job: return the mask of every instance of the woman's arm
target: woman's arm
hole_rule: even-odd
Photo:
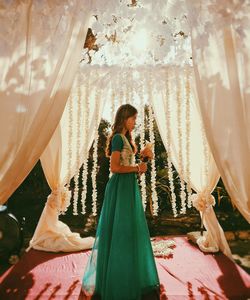
[[[141,172],[139,173],[146,172],[147,168],[147,165],[143,163],[139,164],[140,165],[128,166],[124,166],[120,164],[120,151],[113,151],[111,155],[110,162],[110,168],[112,173],[134,173]]]

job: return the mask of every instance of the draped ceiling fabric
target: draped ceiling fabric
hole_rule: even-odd
[[[80,57],[81,50],[85,39],[90,15],[90,1],[73,0],[51,1],[28,0],[24,1],[10,1],[6,0],[1,2],[0,17],[1,34],[0,39],[0,97],[1,101],[0,120],[0,134],[1,138],[0,157],[0,203],[4,204],[29,173],[42,154],[61,118],[72,84]]]
[[[202,201],[206,201],[205,197],[212,197],[211,194],[216,186],[220,176],[212,155],[209,149],[205,150],[204,147],[207,142],[202,130],[201,118],[197,107],[191,67],[185,70],[189,73],[191,90],[190,91],[190,135],[188,136],[186,130],[185,107],[185,98],[181,99],[181,107],[182,113],[181,124],[177,123],[177,90],[182,88],[177,86],[178,80],[184,81],[185,87],[185,73],[183,68],[166,68],[166,73],[168,77],[168,84],[169,94],[166,93],[166,87],[154,91],[152,99],[156,120],[162,140],[167,151],[171,153],[171,159],[175,167],[179,174],[185,182],[190,182],[191,188],[198,194],[191,197],[196,197],[198,202]],[[200,211],[207,233],[196,241],[202,251],[209,252],[216,252],[220,249],[224,254],[231,258],[231,252],[222,229],[215,215],[212,205],[210,205],[205,209]],[[187,171],[188,160],[187,155],[187,140],[189,140],[190,149],[189,154],[189,166],[190,176],[188,176]],[[181,126],[182,144],[180,149],[178,129]],[[180,151],[182,154],[183,173],[180,172]],[[168,150],[168,134],[170,135],[171,148]],[[170,132],[168,132],[167,119],[169,117]]]
[[[72,194],[64,187],[77,172],[88,155],[88,152],[93,141],[95,132],[95,124],[99,125],[101,118],[106,97],[99,90],[97,91],[93,85],[89,86],[90,79],[95,82],[99,82],[95,74],[88,73],[84,74],[84,70],[82,70],[82,75],[77,76],[68,102],[60,122],[48,145],[40,158],[44,172],[49,185],[52,191],[45,206],[30,244],[30,248],[46,251],[56,252],[61,251],[66,252],[77,251],[92,248],[94,240],[94,237],[81,238],[78,233],[72,233],[67,225],[58,220],[59,214],[67,209]],[[84,132],[84,124],[86,116],[89,121],[88,123],[87,132]],[[78,137],[78,124],[80,129],[80,140]],[[90,108],[86,112],[88,103]],[[70,115],[70,109],[72,112],[72,118]],[[70,145],[71,151],[68,150]],[[69,134],[69,129],[72,134]]]
[[[207,138],[212,152],[223,181],[232,201],[249,223],[250,221],[250,107],[250,1],[234,2],[228,2],[225,8],[223,1],[205,1],[193,1],[187,0],[188,16],[191,28],[194,70],[201,114],[203,121]]]

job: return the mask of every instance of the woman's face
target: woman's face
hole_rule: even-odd
[[[125,128],[129,131],[131,132],[135,127],[136,123],[137,114],[135,114],[135,115],[128,118],[125,122]]]

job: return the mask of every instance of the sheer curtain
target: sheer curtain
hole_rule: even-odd
[[[60,120],[67,101],[80,57],[80,53],[84,43],[91,9],[89,0],[83,1],[79,0],[45,1],[32,0],[22,1],[10,1],[6,0],[1,2],[0,19],[0,104],[0,135],[1,139],[0,156],[0,203],[4,204],[26,177],[42,154]]]
[[[190,133],[188,137],[186,127],[186,110],[185,99],[181,98],[181,108],[182,112],[181,121],[181,125],[178,121],[178,109],[177,91],[183,87],[178,86],[178,80],[183,81],[185,86],[186,82],[185,69],[176,67],[170,68],[166,68],[168,87],[168,93],[165,88],[158,88],[159,93],[155,91],[152,100],[156,120],[165,148],[169,153],[168,144],[168,121],[170,132],[170,144],[171,160],[179,174],[185,182],[190,182],[191,187],[197,194],[192,196],[194,205],[200,212],[204,225],[207,230],[207,234],[197,240],[197,243],[202,251],[210,251],[215,252],[220,250],[231,258],[231,253],[223,231],[217,219],[212,206],[214,202],[213,196],[211,195],[219,179],[219,173],[211,153],[207,145],[206,139],[202,130],[200,114],[197,106],[192,77],[191,67],[188,69],[191,87],[190,108]],[[182,176],[180,173],[180,158],[182,159],[183,169]],[[189,159],[187,156],[187,140],[189,140]],[[187,173],[187,166],[189,160],[189,175]],[[180,134],[181,130],[181,135],[182,143],[179,142]],[[182,154],[180,157],[180,151]]]
[[[99,124],[101,119],[106,97],[102,97],[101,92],[93,86],[89,88],[86,80],[96,82],[97,78],[89,73],[90,78],[86,78],[78,79],[82,76],[79,73],[72,88],[71,94],[60,122],[53,136],[41,157],[41,161],[44,172],[49,185],[52,191],[48,198],[37,227],[28,249],[33,248],[40,250],[57,252],[60,251],[68,252],[91,248],[94,241],[94,237],[81,238],[79,234],[71,232],[68,226],[58,219],[61,212],[65,211],[70,203],[71,194],[65,186],[69,181],[78,171],[84,160],[87,158],[88,152],[94,139],[95,129]],[[86,125],[86,117],[89,121]],[[84,72],[84,67],[80,72]]]
[[[206,4],[201,1],[191,1],[187,0],[188,18],[190,22],[191,28],[193,59],[199,104],[207,138],[217,166],[232,201],[249,223],[250,221],[250,127],[250,25],[250,6],[247,0],[240,3],[234,2],[224,5],[222,0],[214,6],[209,0]]]

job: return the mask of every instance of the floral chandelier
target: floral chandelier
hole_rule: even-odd
[[[156,65],[177,64],[175,65],[191,64],[191,42],[187,20],[184,9],[185,5],[180,3],[176,4],[162,0],[157,2],[146,0],[137,1],[133,0],[127,0],[115,1],[113,0],[104,2],[102,7],[95,10],[90,27],[91,29],[91,41],[83,53],[83,58],[82,62],[94,65],[111,65],[128,66],[133,67],[139,65]]]

